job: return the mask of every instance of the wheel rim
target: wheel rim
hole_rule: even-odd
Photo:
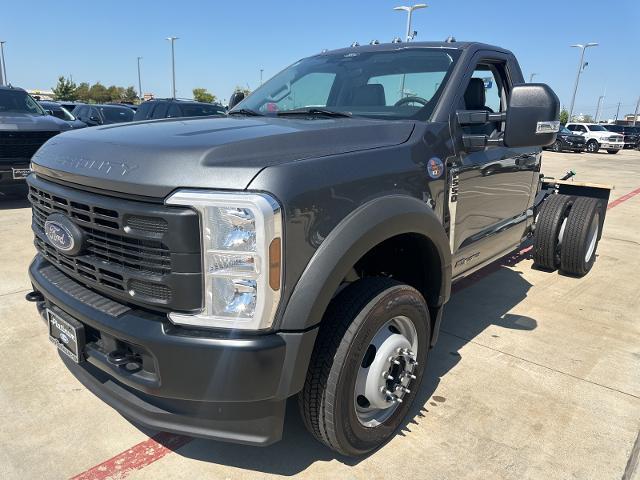
[[[585,254],[585,263],[588,263],[592,257],[594,253],[597,241],[598,234],[599,228],[599,220],[597,216],[591,225],[587,239],[587,250]]]
[[[411,320],[403,315],[393,318],[384,324],[376,333],[372,339],[360,363],[354,391],[354,406],[358,420],[364,427],[375,427],[383,423],[392,416],[405,396],[411,392],[409,388],[416,377],[413,373],[418,365],[416,358],[418,347],[418,339],[415,327]]]
[[[592,142],[590,142],[587,147],[588,151],[591,152],[596,152],[597,150],[597,148],[596,143]]]
[[[554,143],[552,148],[554,152],[559,152],[560,150],[560,145],[559,141],[554,142]]]

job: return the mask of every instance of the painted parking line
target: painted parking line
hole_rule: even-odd
[[[70,480],[105,480],[113,478],[124,480],[130,473],[143,468],[191,442],[195,438],[164,432],[160,433],[75,476]],[[456,293],[466,288],[496,272],[505,266],[514,266],[531,255],[532,245],[507,255],[469,276],[458,281],[453,287],[452,292]],[[640,187],[607,204],[607,210],[611,209],[640,194]]]
[[[141,469],[165,456],[169,453],[185,445],[194,439],[191,437],[161,432],[156,435],[124,451],[104,462],[95,466],[88,470],[73,477],[71,480],[103,480],[111,478],[125,479],[131,472]]]

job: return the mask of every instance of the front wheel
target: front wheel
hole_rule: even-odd
[[[611,154],[616,154],[620,151],[616,149],[610,149],[606,151],[608,152],[606,153]]]
[[[591,140],[587,143],[586,148],[587,152],[592,153],[597,153],[600,148],[600,146],[598,142],[594,140]]]
[[[414,288],[385,277],[369,277],[357,281],[346,287],[333,299],[323,319],[309,367],[304,387],[297,399],[305,425],[315,438],[330,448],[344,455],[354,456],[364,454],[380,446],[392,437],[405,418],[420,386],[425,367],[430,336],[430,320],[428,308],[422,295]]]
[[[561,152],[562,150],[562,146],[560,141],[558,140],[556,140],[552,145],[551,149],[555,152]]]

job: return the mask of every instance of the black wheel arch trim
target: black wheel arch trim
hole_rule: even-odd
[[[281,330],[302,330],[319,324],[329,303],[345,277],[355,264],[374,247],[384,241],[401,234],[419,234],[431,241],[439,254],[440,266],[440,290],[427,300],[431,307],[438,307],[444,304],[450,296],[452,271],[448,237],[441,221],[430,207],[418,199],[404,195],[393,195],[376,198],[359,207],[342,220],[331,232],[323,242],[312,257],[296,285],[284,311],[279,326]]]

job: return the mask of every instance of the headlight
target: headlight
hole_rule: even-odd
[[[259,193],[232,193],[186,190],[179,190],[166,200],[166,204],[188,206],[198,211],[200,217],[204,289],[204,308],[198,314],[170,313],[169,318],[173,323],[193,326],[257,330],[271,328],[279,301],[281,288],[282,228],[281,211],[276,201],[268,195]]]

